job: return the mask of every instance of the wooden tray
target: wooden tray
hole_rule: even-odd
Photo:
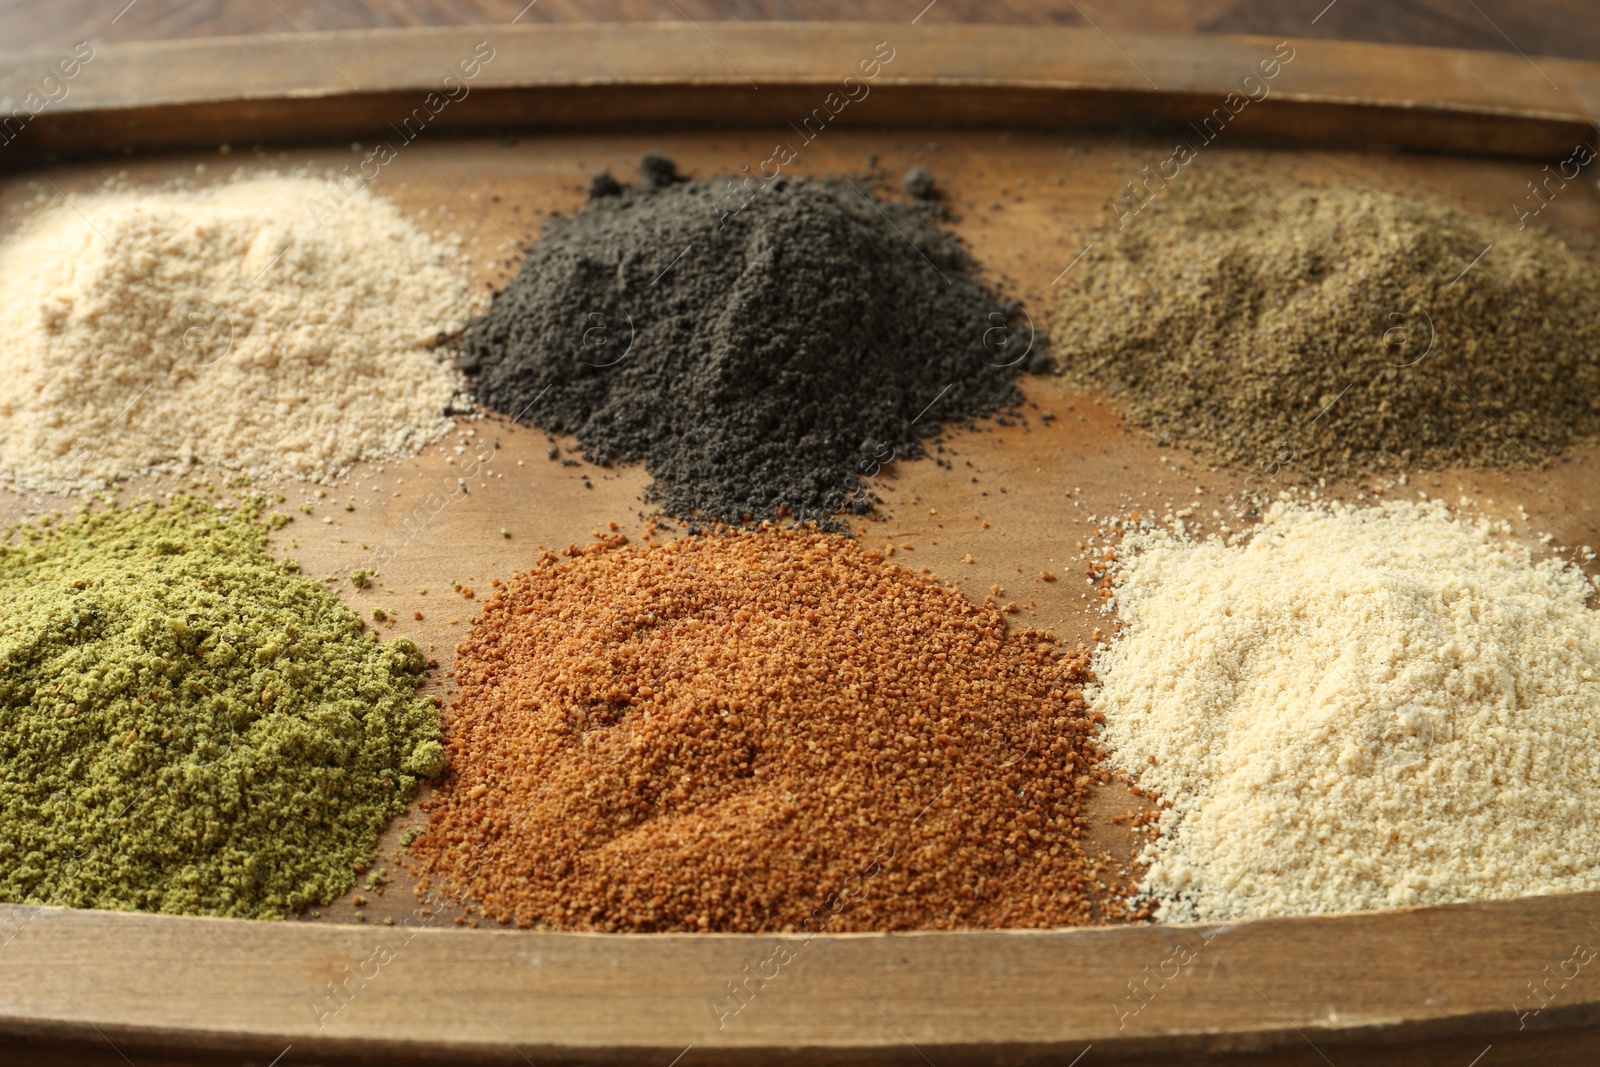
[[[765,935],[575,935],[453,927],[447,912],[420,918],[402,866],[386,861],[397,880],[356,915],[350,894],[312,921],[277,924],[0,906],[0,1044],[8,1061],[299,1063],[331,1061],[682,1064],[764,1062],[1045,1063],[1168,1062],[1501,1064],[1571,1062],[1600,1050],[1600,977],[1558,977],[1577,945],[1600,945],[1600,893],[1244,924],[816,937],[721,1028],[713,1006],[784,939]],[[372,185],[429,231],[463,236],[475,286],[503,283],[547,213],[578,208],[590,173],[659,147],[697,176],[754,168],[881,41],[895,50],[869,94],[803,148],[793,172],[873,177],[890,185],[913,163],[932,169],[952,201],[956,227],[994,278],[1049,327],[1050,291],[1124,182],[1171,152],[1170,130],[1211,112],[1280,42],[1235,38],[1109,40],[1092,31],[937,26],[708,24],[578,26],[332,34],[105,47],[0,153],[0,234],[47,199],[93,190],[112,172],[139,184],[310,164],[320,172],[355,163],[404,116],[483,40],[495,50],[464,100],[446,107]],[[1588,140],[1600,65],[1543,59],[1296,40],[1269,97],[1244,109],[1196,164],[1246,173],[1269,191],[1303,182],[1417,190],[1484,212],[1509,212],[1533,181]],[[1108,513],[1200,506],[1199,519],[1259,472],[1220,469],[1121,428],[1116,409],[1044,377],[1027,380],[1029,423],[953,434],[954,472],[926,462],[891,464],[879,482],[883,521],[857,525],[864,541],[911,545],[895,558],[931,570],[980,598],[998,584],[1026,622],[1086,642],[1104,625],[1073,547]],[[319,502],[311,485],[275,487],[314,510],[276,535],[313,576],[379,563],[375,589],[338,588],[365,615],[381,604],[446,664],[474,609],[449,584],[479,585],[530,562],[541,546],[584,541],[609,519],[639,530],[644,471],[553,464],[543,433],[484,419],[454,465],[438,452],[361,470]],[[1388,492],[1470,497],[1532,544],[1546,531],[1561,545],[1595,544],[1600,450],[1589,444],[1543,472],[1430,472]],[[1587,177],[1566,187],[1537,219],[1593,253],[1600,205]],[[1125,854],[1131,842],[1110,817],[1129,809],[1127,791],[1112,785],[1098,795],[1091,826],[1105,850]],[[23,98],[58,56],[0,59],[0,97]],[[70,502],[0,493],[0,520]],[[383,856],[421,816],[414,809],[385,835]],[[470,493],[444,492],[475,455]],[[347,1003],[328,999],[328,982],[346,984]]]

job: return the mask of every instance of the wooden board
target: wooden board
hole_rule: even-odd
[[[1089,1062],[1160,1062],[1201,1053],[1244,1062],[1466,1063],[1493,1044],[1484,1067],[1593,1052],[1600,985],[1587,969],[1565,982],[1551,978],[1579,945],[1599,942],[1600,893],[1367,915],[1245,923],[1220,934],[1203,927],[818,937],[730,1019],[726,985],[770,958],[774,938],[747,936],[595,936],[452,928],[450,911],[421,916],[402,865],[386,861],[397,880],[356,914],[352,892],[313,921],[272,924],[10,908],[0,911],[0,1032],[16,1062],[47,1061],[67,1044],[82,1058],[266,1063],[292,1044],[283,1064],[347,1059],[669,1063],[769,1061],[1069,1062],[1092,1043]],[[857,525],[865,542],[895,542],[901,562],[926,567],[980,599],[996,584],[1023,608],[1018,619],[1087,642],[1106,624],[1073,557],[1098,517],[1132,508],[1209,510],[1256,472],[1220,469],[1121,428],[1116,410],[1051,378],[1028,379],[1029,424],[952,434],[954,472],[926,462],[890,464],[879,483],[883,521]],[[337,588],[364,616],[380,604],[445,664],[474,607],[451,592],[452,578],[480,588],[551,546],[583,541],[610,519],[637,533],[645,473],[552,463],[544,434],[485,419],[462,447],[359,470],[341,486],[279,485],[298,519],[275,539],[315,577],[377,564],[374,589]],[[956,227],[1000,286],[1023,300],[1041,329],[1052,328],[1049,293],[1124,180],[1171,149],[1160,138],[1082,131],[867,128],[865,121],[808,143],[796,170],[890,183],[914,163],[932,169],[951,198]],[[644,149],[664,149],[696,176],[727,172],[765,157],[780,122],[738,130],[548,131],[509,139],[419,136],[373,184],[427,231],[461,236],[476,287],[504,282],[547,213],[575,210],[593,169],[628,169]],[[1344,183],[1431,194],[1480,212],[1504,212],[1543,163],[1248,146],[1243,138],[1209,147],[1196,166],[1238,171],[1270,190]],[[30,168],[0,181],[0,234],[58,196],[88,192],[115,170],[137,185],[301,166],[327,172],[361,158],[348,143],[367,119],[329,105],[319,127],[337,146],[249,149],[255,104],[232,99],[232,154],[207,150]],[[1594,543],[1600,451],[1590,444],[1544,472],[1433,472],[1386,492],[1471,498],[1533,546],[1548,531],[1560,547]],[[1592,255],[1600,229],[1600,201],[1587,180],[1565,189],[1538,219]],[[401,83],[438,41],[389,38],[361,61]],[[1092,823],[1104,849],[1125,854],[1130,841],[1109,818],[1128,809],[1126,791],[1102,789]],[[798,82],[819,86],[832,54],[800,51],[786,59]],[[1001,84],[1011,53],[979,50],[962,61]],[[0,495],[0,520],[61,504],[48,498]],[[660,69],[695,66],[680,37],[662,36]],[[260,97],[278,99],[305,71],[293,68]],[[383,854],[391,857],[401,827],[421,821],[415,810],[386,835]],[[1179,943],[1197,959],[1167,979]],[[329,999],[327,982],[349,982],[348,1005]],[[1185,69],[1198,85],[1219,72],[1200,63]],[[98,128],[115,129],[106,112],[81,104]],[[1230,62],[1263,46],[1235,40]],[[465,494],[454,480],[479,455]],[[95,142],[61,143],[75,157]],[[1466,58],[1434,57],[1466,73]]]
[[[483,41],[495,55],[468,84],[472,106],[442,108],[430,121],[433,132],[616,126],[698,129],[797,125],[883,41],[893,52],[858,107],[844,108],[830,124],[939,128],[1143,129],[1187,136],[1232,93],[1254,92],[1262,98],[1232,118],[1229,137],[1290,143],[1384,146],[1560,159],[1590,131],[1600,104],[1600,66],[1591,62],[1303,39],[1292,44],[1297,58],[1261,90],[1243,82],[1274,54],[1275,38],[1106,36],[1089,29],[968,25],[726,23],[711,27],[671,23],[526,26],[308,34],[131,44],[102,49],[111,62],[91,59],[73,80],[38,97],[60,96],[8,135],[0,167],[40,157],[243,141],[248,144],[384,136]],[[60,56],[45,53],[0,59],[0,99],[27,101]]]
[[[142,0],[124,12],[94,0],[11,0],[0,12],[0,38],[17,51],[63,46],[86,37],[114,42],[218,36],[402,27],[510,23],[738,21],[902,21],[918,15],[918,22],[1097,27],[1116,40],[1126,33],[1290,35],[1414,45],[1600,59],[1600,25],[1594,25],[1584,0],[1474,0],[1475,8],[1449,0],[1426,0],[1400,5],[1344,0],[1338,4],[1285,4],[1278,0],[942,0],[909,5],[903,0],[673,0],[672,4],[619,0],[489,0],[344,0],[335,7],[321,0],[276,0],[270,5],[231,5],[178,0]]]

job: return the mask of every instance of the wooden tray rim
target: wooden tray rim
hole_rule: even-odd
[[[692,1046],[707,1058],[734,1063],[757,1051],[834,1062],[935,1055],[946,1063],[1069,1059],[1086,1043],[1116,1055],[1291,1050],[1302,1044],[1517,1033],[1524,1028],[1585,1034],[1600,1020],[1600,988],[1575,987],[1529,1021],[1499,991],[1517,985],[1502,972],[1510,959],[1567,958],[1555,931],[1600,933],[1600,892],[1418,909],[1237,923],[1209,965],[1243,974],[1271,992],[1220,1011],[1197,976],[1127,1022],[1106,1007],[1127,994],[1120,987],[1166,957],[1174,940],[1205,935],[1210,925],[818,936],[813,981],[799,975],[782,1011],[731,1033],[684,1015],[669,976],[688,967],[736,976],[764,935],[597,935],[421,929],[407,946],[425,965],[407,996],[372,1000],[330,1036],[271,997],[273,984],[313,989],[341,963],[363,959],[380,928],[321,926],[0,906],[0,1038],[117,1039],[212,1051],[267,1051],[279,1041],[336,1055],[463,1055],[549,1061],[667,1062],[660,1054]],[[133,147],[213,147],[216,139],[195,109],[245,122],[297,121],[320,139],[360,135],[370,112],[434,88],[418,71],[440,68],[489,33],[511,61],[487,68],[478,88],[501,94],[485,121],[458,123],[458,135],[503,127],[558,129],[588,108],[600,125],[635,126],[697,94],[747,88],[699,38],[703,31],[767,91],[760,109],[733,111],[739,124],[757,124],[839,79],[840,62],[883,38],[904,42],[900,68],[874,84],[903,91],[872,125],[938,124],[942,90],[971,93],[973,105],[949,124],[1047,126],[1038,109],[1113,100],[1112,123],[1157,130],[1174,109],[1223,97],[1272,39],[1118,37],[1128,61],[1092,30],[941,25],[706,23],[367,31],[104,46],[68,98],[31,121],[21,145],[0,145],[0,168],[22,168],[52,156],[100,156]],[[1301,39],[1274,100],[1276,119],[1240,136],[1302,144],[1372,144],[1458,150],[1488,130],[1494,153],[1539,156],[1579,131],[1592,136],[1600,63]],[[792,1020],[852,1003],[836,979],[853,976],[906,1017],[891,1028],[860,1008],[832,1027],[795,1028]],[[1023,1025],[987,968],[1017,969],[1051,1019]],[[27,91],[48,52],[0,57],[0,98]],[[412,1007],[451,999],[452,989],[491,1025],[469,1031]],[[555,1026],[516,1012],[539,997],[562,999],[571,1014]],[[568,961],[552,982],[530,982],[527,957],[548,952]],[[306,44],[346,62],[364,88],[349,87]],[[583,986],[597,969],[621,974],[623,985],[601,991]],[[916,984],[917,967],[939,973],[944,984],[932,994]],[[1527,103],[1543,84],[1544,71],[1561,80],[1545,100]],[[1415,954],[1375,969],[1394,944]],[[1408,70],[1374,86],[1374,76],[1401,62]],[[1316,115],[1331,116],[1291,136],[1290,126]],[[1150,89],[1134,64],[1173,88]]]

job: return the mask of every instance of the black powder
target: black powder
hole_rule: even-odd
[[[589,199],[598,199],[608,196],[618,195],[624,190],[608,170],[602,170],[593,175],[588,192]]]
[[[460,360],[479,402],[529,424],[576,436],[587,459],[599,463],[643,461],[654,482],[649,495],[670,515],[736,523],[785,518],[833,523],[841,512],[867,513],[875,501],[863,484],[891,459],[922,456],[922,441],[946,422],[966,422],[1020,402],[1012,377],[1027,364],[1048,364],[1016,309],[986,289],[957,238],[937,226],[945,210],[936,204],[882,202],[852,183],[780,178],[755,189],[729,179],[684,182],[664,156],[645,159],[641,184],[614,194],[608,186],[583,212],[551,222],[517,275],[463,335]]]

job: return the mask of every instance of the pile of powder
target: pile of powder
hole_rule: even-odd
[[[1094,871],[1082,848],[1080,816],[1099,758],[1078,686],[1087,656],[1057,652],[1043,633],[1007,630],[1002,614],[840,539],[808,531],[691,537],[654,547],[619,547],[620,538],[542,561],[498,591],[457,653],[458,699],[445,719],[451,771],[433,798],[427,832],[411,846],[415,863],[504,923],[602,931],[805,931],[1075,925],[1091,920]]]
[[[440,248],[401,217],[395,206],[358,189],[337,211],[323,186],[310,178],[269,176],[193,190],[103,192],[50,208],[0,246],[0,335],[0,478],[26,488],[56,491],[99,486],[120,477],[210,464],[265,476],[282,474],[322,479],[336,476],[354,462],[406,452],[443,433],[458,380],[436,345],[441,334],[457,330],[470,312],[463,282],[446,266]]]
[[[1162,918],[1214,920],[1429,904],[1600,888],[1600,615],[1586,606],[1591,584],[1579,570],[1556,559],[1533,565],[1526,549],[1502,542],[1488,524],[1467,525],[1436,503],[1393,503],[1366,509],[1279,503],[1247,543],[1187,542],[1162,534],[1135,536],[1115,578],[1122,636],[1098,659],[1091,705],[1106,718],[1103,737],[1117,762],[1167,801],[1144,887],[1160,901]]]
[[[1557,454],[1575,437],[1600,431],[1600,276],[1594,265],[1541,228],[1519,230],[1507,220],[1465,214],[1432,200],[1341,188],[1286,194],[1198,175],[1170,187],[1120,229],[1104,233],[1062,283],[1056,351],[1067,373],[1126,402],[1130,420],[1175,443],[1211,448],[1226,461],[1252,467],[1293,457],[1288,465],[1310,473],[1345,474],[1356,470],[1539,463]]]
[[[403,808],[417,781],[444,769],[436,709],[416,694],[425,662],[411,641],[379,644],[334,594],[267,555],[258,506],[223,511],[208,502],[179,498],[164,508],[150,503],[90,512],[55,526],[25,526],[0,553],[0,844],[0,901],[257,918],[282,918],[289,909],[331,900],[353,884],[356,866],[370,861],[383,825]]]
[[[643,461],[654,482],[651,494],[667,513],[737,523],[789,515],[829,523],[842,509],[864,514],[874,504],[862,481],[892,457],[917,457],[942,422],[969,420],[1019,402],[1014,381],[1030,341],[1014,307],[986,290],[956,237],[935,225],[943,210],[935,204],[882,202],[853,184],[781,178],[753,191],[727,180],[677,181],[670,162],[654,155],[640,168],[645,180],[628,191],[599,182],[590,208],[550,224],[515,278],[465,334],[460,360],[480,402],[553,432],[574,434],[591,461]]]

